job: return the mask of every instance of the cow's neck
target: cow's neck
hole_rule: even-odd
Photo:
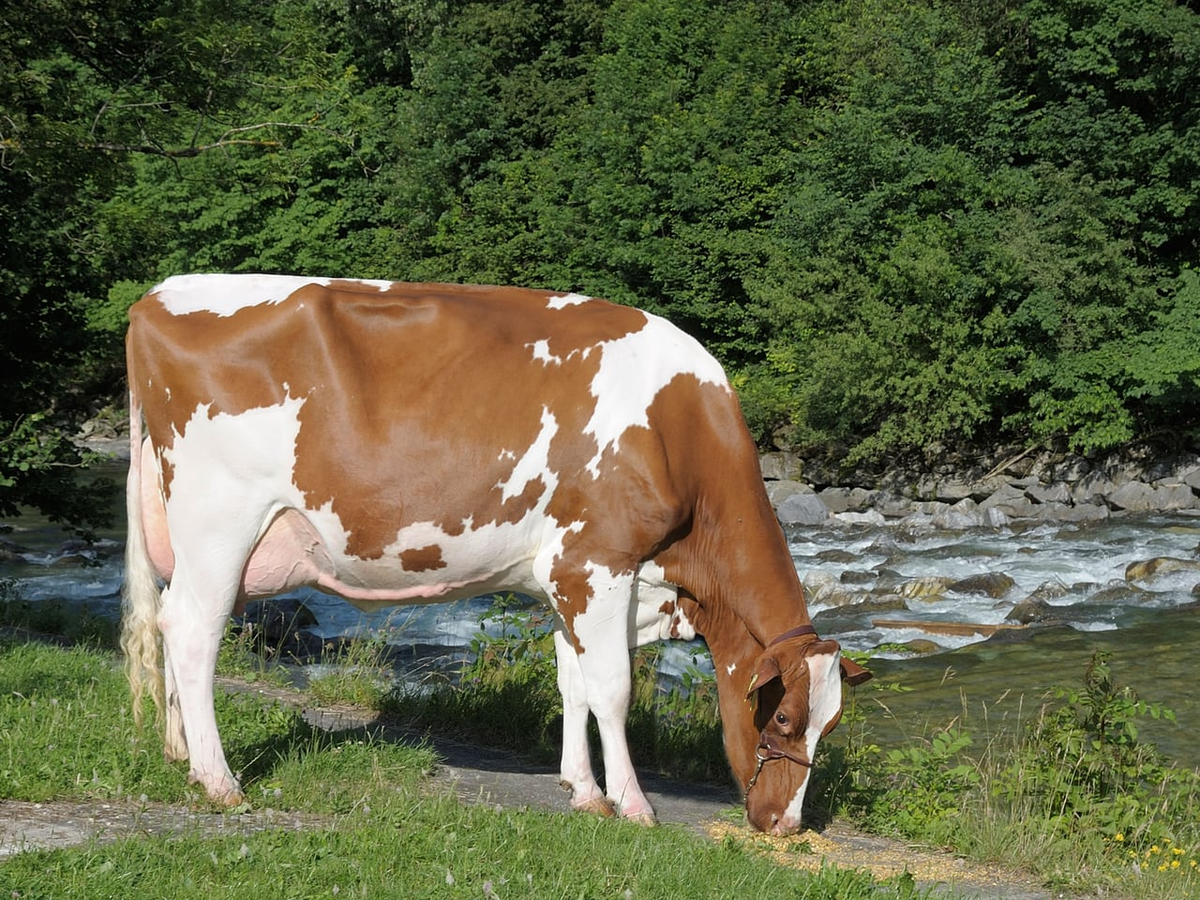
[[[732,609],[717,607],[697,608],[693,602],[685,610],[703,636],[712,654],[718,689],[718,700],[727,756],[734,775],[740,787],[744,789],[756,768],[755,752],[757,729],[754,722],[754,708],[746,698],[762,646]]]

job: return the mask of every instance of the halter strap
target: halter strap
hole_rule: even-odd
[[[817,631],[812,624],[798,626],[777,636],[766,645],[768,648],[791,638],[807,635],[817,635]]]

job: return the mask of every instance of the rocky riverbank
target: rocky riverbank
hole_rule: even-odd
[[[762,455],[761,466],[768,493],[782,524],[817,526],[828,524],[907,525],[955,530],[976,527],[1019,527],[1044,523],[1095,522],[1119,515],[1165,513],[1200,516],[1200,456],[1190,453],[1164,457],[1147,453],[1116,454],[1098,459],[1034,449],[1006,454],[996,454],[972,461],[951,458],[923,466],[905,466],[874,473],[865,471],[840,477],[828,466],[779,451]]]

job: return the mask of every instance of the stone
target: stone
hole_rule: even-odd
[[[1078,503],[1072,506],[1065,506],[1055,511],[1054,518],[1058,521],[1066,523],[1092,522],[1106,519],[1111,516],[1111,512],[1106,505],[1087,503]]]
[[[1072,489],[1071,494],[1073,501],[1077,504],[1090,504],[1105,503],[1107,496],[1117,489],[1117,485],[1102,472],[1097,470],[1093,470],[1078,480]]]
[[[804,465],[802,460],[793,454],[782,452],[770,452],[760,455],[760,467],[764,480],[799,481],[803,474]]]
[[[1200,560],[1190,560],[1167,557],[1157,557],[1151,559],[1133,562],[1128,565],[1125,572],[1125,578],[1127,582],[1152,581],[1168,575],[1186,571],[1200,572]]]
[[[1050,467],[1049,479],[1052,483],[1056,482],[1070,484],[1076,483],[1091,471],[1091,465],[1085,458],[1078,456],[1069,456],[1060,460]]]
[[[813,493],[813,489],[807,485],[797,481],[789,480],[766,481],[765,487],[768,497],[773,506],[777,507],[791,495],[799,493]]]
[[[1072,500],[1072,490],[1065,484],[1060,482],[1048,485],[1038,484],[1026,488],[1026,495],[1031,499],[1039,503],[1052,503],[1069,504]]]
[[[850,489],[845,487],[829,487],[820,491],[818,495],[828,508],[833,514],[844,512],[848,510],[850,505]]]
[[[905,582],[898,587],[896,592],[907,599],[931,602],[942,599],[953,579],[943,576],[927,576]]]
[[[1025,625],[1036,623],[1043,623],[1060,618],[1055,609],[1045,601],[1031,596],[1015,605],[1005,618],[1006,622],[1017,623]]]
[[[845,512],[836,514],[835,518],[844,524],[856,525],[881,526],[885,524],[886,520],[883,514],[876,510],[869,510],[864,512]]]
[[[1181,484],[1157,487],[1141,482],[1130,482],[1118,488],[1108,496],[1108,502],[1115,507],[1131,512],[1149,512],[1179,510],[1196,508],[1196,495],[1189,486]]]
[[[1008,575],[1001,573],[983,573],[958,580],[950,584],[948,590],[959,593],[980,594],[996,599],[1005,596],[1015,585],[1015,581]]]
[[[777,516],[783,525],[819,525],[827,523],[831,515],[830,511],[823,501],[813,493],[795,493],[783,500],[776,508]]]

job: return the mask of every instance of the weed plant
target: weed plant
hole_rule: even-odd
[[[1108,655],[1097,651],[1086,668],[1080,688],[1056,688],[1017,733],[974,734],[961,718],[899,748],[885,750],[869,742],[869,725],[858,709],[847,709],[847,746],[827,751],[819,801],[842,812],[867,829],[949,847],[972,858],[997,861],[1033,871],[1050,885],[1150,898],[1194,897],[1200,894],[1200,772],[1175,767],[1152,745],[1139,740],[1139,721],[1175,718],[1163,704],[1146,702],[1115,681]]]

